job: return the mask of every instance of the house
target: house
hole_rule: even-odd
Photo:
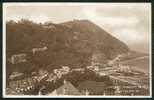
[[[99,66],[87,66],[86,68],[93,71],[99,71]]]
[[[79,92],[80,90],[83,94],[87,94],[86,92],[88,91],[88,94],[95,94],[95,95],[98,94],[103,94],[105,90],[107,87],[105,83],[103,82],[99,82],[87,80],[82,82],[81,82],[77,88],[79,89]]]
[[[119,64],[118,69],[120,72],[131,72],[131,67],[130,69],[129,65],[123,65]]]
[[[62,66],[63,71],[68,72],[70,71],[70,68],[67,66]]]
[[[69,73],[70,72],[70,68],[67,66],[62,66],[62,68],[60,69],[55,69],[53,70],[54,74],[56,74],[58,78],[61,78],[63,74],[64,75],[65,75]]]
[[[57,78],[61,78],[62,76],[61,69],[54,69],[53,71],[55,75],[56,73]]]
[[[120,95],[121,92],[120,87],[121,86],[115,86],[115,91],[116,89],[115,93],[116,95]]]
[[[10,59],[9,59],[12,64],[18,64],[16,63],[26,62],[27,61],[26,58],[26,54],[24,53],[20,53],[22,54],[18,54],[12,55]]]
[[[77,89],[69,82],[65,80],[64,81],[63,85],[56,89],[51,93],[47,94],[48,95],[83,95],[77,90],[79,89]]]
[[[38,71],[38,78],[37,79],[39,82],[43,79],[47,77],[49,73],[48,72],[47,70],[41,69]]]
[[[17,72],[13,72],[9,77],[10,80],[16,79],[19,78],[20,78],[25,74]]]
[[[107,74],[103,72],[98,72],[97,74],[100,76],[106,76]]]
[[[44,47],[38,48],[34,48],[33,47],[32,52],[34,55],[37,51],[38,52],[44,51],[48,49],[45,45]]]
[[[38,74],[39,76],[43,76],[49,73],[48,72],[48,71],[43,69],[39,69]]]
[[[55,82],[57,78],[55,75],[51,73],[50,75],[49,73],[48,79],[45,81],[49,82],[53,82],[51,81]]]
[[[72,69],[72,71],[76,71],[83,72],[86,70],[83,68],[74,68],[76,69]]]

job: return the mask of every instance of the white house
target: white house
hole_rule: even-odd
[[[67,66],[62,66],[62,68],[60,69],[54,69],[53,72],[58,76],[56,77],[61,78],[62,76],[63,75],[68,74],[70,72],[70,68]]]
[[[121,65],[121,63],[118,67],[119,71],[126,72],[131,72],[131,68],[127,65]]]
[[[32,49],[32,53],[35,54],[37,52],[39,52],[47,50],[48,49],[45,45],[45,47],[39,48],[34,48]]]
[[[9,80],[10,78],[11,80],[17,77],[23,76],[25,74],[22,73],[14,72],[9,76]]]
[[[22,54],[16,54],[11,56],[10,61],[12,64],[21,63],[22,62],[26,62],[27,61],[26,58],[26,54],[24,53],[20,53]]]
[[[99,67],[97,66],[87,66],[87,69],[94,71],[99,71]]]

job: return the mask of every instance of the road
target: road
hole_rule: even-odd
[[[128,60],[119,62],[119,63],[123,63],[130,62],[136,60],[143,59],[147,57],[150,57],[148,56],[141,56],[143,57],[139,57],[132,59]]]

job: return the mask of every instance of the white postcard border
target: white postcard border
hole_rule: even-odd
[[[28,3],[26,2],[22,3],[18,3],[12,2],[14,3],[3,3],[3,35],[2,33],[3,37],[3,64],[2,62],[3,66],[2,68],[3,76],[2,88],[3,90],[3,97],[6,98],[151,98],[152,96],[152,34],[151,30],[152,26],[151,20],[152,21],[151,17],[152,11],[152,4],[150,3],[139,3],[140,4],[149,4],[150,7],[149,8],[150,13],[149,18],[149,27],[150,25],[149,30],[150,35],[149,38],[149,59],[150,57],[149,61],[150,67],[149,65],[150,75],[149,73],[150,77],[149,76],[150,80],[150,95],[148,96],[103,96],[105,95],[101,96],[62,96],[64,95],[60,96],[48,96],[40,95],[42,96],[38,95],[6,95],[6,73],[5,75],[6,69],[6,29],[5,31],[6,27],[6,22],[5,18],[6,14],[6,8],[7,6],[18,5],[28,6],[31,5],[50,5],[55,6],[62,5],[69,6],[86,5],[97,5],[108,4],[108,5],[112,4],[115,2],[109,3],[94,3],[96,2],[90,3],[85,3],[75,2],[77,3],[69,2],[59,2],[61,3],[55,2],[47,2],[43,3],[39,2],[35,3],[34,2]],[[116,4],[121,4],[125,5],[130,4],[130,3],[115,3]],[[137,4],[139,4],[137,3],[132,3],[131,4],[135,6]]]

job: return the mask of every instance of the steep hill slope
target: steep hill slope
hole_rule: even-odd
[[[121,53],[125,53],[129,51],[129,49],[124,43],[117,39],[101,28],[95,24],[88,20],[73,20],[75,21],[64,22],[66,23],[61,23],[61,24],[66,26],[70,28],[74,33],[78,33],[79,37],[79,40],[83,41],[82,42],[81,44],[87,41],[88,42],[90,43],[93,48],[93,52],[97,51],[98,50],[102,53],[108,58],[106,59],[113,59],[116,55]]]
[[[112,59],[118,55],[118,54],[125,53],[129,51],[129,48],[122,42],[109,34],[98,26],[91,22],[87,20],[76,20],[63,23],[59,24],[49,23],[41,24],[37,24],[27,20],[22,20],[17,23],[12,21],[7,22],[6,29],[6,37],[7,65],[7,70],[9,70],[13,71],[12,65],[13,66],[14,66],[20,71],[25,72],[29,72],[34,71],[40,68],[46,68],[49,70],[55,69],[61,65],[67,65],[73,68],[74,67],[84,67],[91,64],[91,60],[93,55],[100,56],[99,59],[100,63],[104,63],[107,59]],[[26,70],[24,64],[19,66],[18,64],[13,65],[8,62],[8,60],[12,55],[16,54],[20,54],[21,53],[26,53],[28,56],[28,61],[26,65],[29,64],[29,66]],[[48,48],[45,51],[36,53],[37,54],[32,54],[32,49],[35,48],[43,47],[45,46]]]

